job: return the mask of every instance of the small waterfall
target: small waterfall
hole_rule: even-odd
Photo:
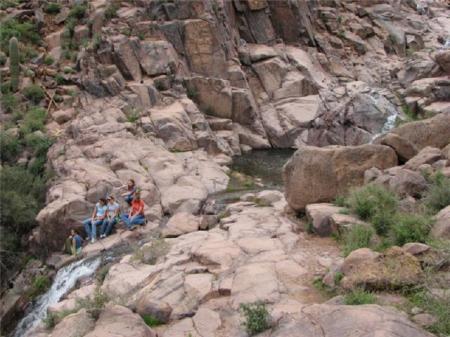
[[[77,281],[81,278],[89,276],[93,274],[99,266],[101,262],[101,258],[97,258],[95,259],[86,259],[75,262],[60,269],[55,276],[54,281],[50,289],[45,294],[38,298],[31,310],[18,324],[13,335],[15,337],[21,337],[25,336],[27,332],[38,325],[47,314],[47,308],[51,305],[55,304],[74,287]]]

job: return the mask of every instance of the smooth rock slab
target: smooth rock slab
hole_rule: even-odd
[[[362,305],[356,306],[316,304],[310,306],[304,307],[300,314],[289,316],[281,320],[270,337],[340,337],[346,336],[357,337],[431,337],[434,336],[409,321],[406,315],[401,313],[393,308],[387,307],[381,307],[377,305]]]
[[[148,327],[139,315],[135,314],[129,309],[119,305],[109,304],[101,314],[97,322],[93,331],[84,336],[87,337],[157,337],[157,334]]]

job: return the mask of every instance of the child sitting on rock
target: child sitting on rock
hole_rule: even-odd
[[[122,196],[124,196],[125,201],[131,206],[131,204],[137,190],[137,188],[134,179],[129,179],[127,186],[127,192],[123,193]]]
[[[75,256],[81,253],[83,242],[83,240],[81,236],[73,229],[71,229],[71,232],[69,236],[66,240],[65,251],[66,253],[71,254]]]

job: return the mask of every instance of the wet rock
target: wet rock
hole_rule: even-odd
[[[284,167],[283,175],[286,186],[285,196],[289,206],[296,210],[302,210],[310,203],[331,201],[338,195],[342,195],[351,187],[363,184],[364,180],[364,171],[372,167],[383,169],[397,165],[397,157],[395,153],[391,148],[380,145],[361,145],[363,146],[341,147],[337,146],[331,147],[320,148],[305,146],[300,147]]]

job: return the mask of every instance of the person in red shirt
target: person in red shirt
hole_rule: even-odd
[[[124,222],[128,229],[132,229],[137,225],[142,225],[145,223],[144,208],[144,203],[141,199],[140,194],[140,192],[136,192],[132,201],[130,210],[128,214],[123,214],[121,218],[123,222]]]

